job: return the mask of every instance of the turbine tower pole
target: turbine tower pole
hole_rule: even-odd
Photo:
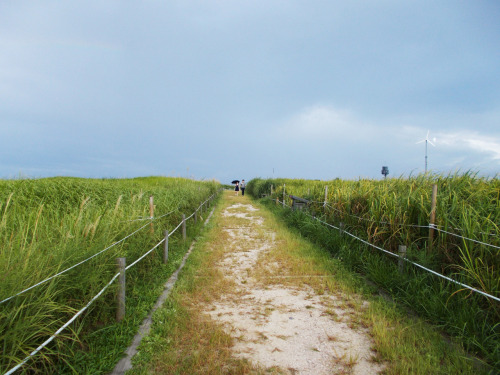
[[[424,168],[425,174],[427,174],[428,164],[428,144],[429,142],[432,146],[436,146],[429,140],[429,131],[428,131],[425,139],[415,143],[417,143],[417,144],[425,142],[425,170]]]
[[[427,158],[428,160],[427,151],[427,147],[428,139],[426,139],[425,142],[425,174],[427,174]]]

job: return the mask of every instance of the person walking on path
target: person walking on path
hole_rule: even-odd
[[[239,182],[236,182],[235,189],[235,196],[238,196],[239,190]]]
[[[243,179],[240,186],[242,194],[242,196],[244,196],[246,184],[245,186],[245,180]]]

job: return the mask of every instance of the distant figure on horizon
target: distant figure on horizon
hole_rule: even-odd
[[[243,179],[240,186],[242,194],[242,196],[244,196],[246,184],[245,186],[245,180]]]
[[[235,196],[238,196],[239,190],[239,182],[236,182],[235,189]]]

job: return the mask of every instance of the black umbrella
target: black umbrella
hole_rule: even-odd
[[[230,183],[235,184],[241,182],[238,180],[234,180]]]

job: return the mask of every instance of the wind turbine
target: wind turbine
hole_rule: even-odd
[[[427,172],[427,162],[428,158],[427,153],[427,144],[430,143],[431,145],[435,147],[435,146],[429,139],[429,131],[428,131],[425,139],[417,142],[415,143],[417,144],[425,142],[425,175]],[[435,141],[435,137],[433,140]]]

